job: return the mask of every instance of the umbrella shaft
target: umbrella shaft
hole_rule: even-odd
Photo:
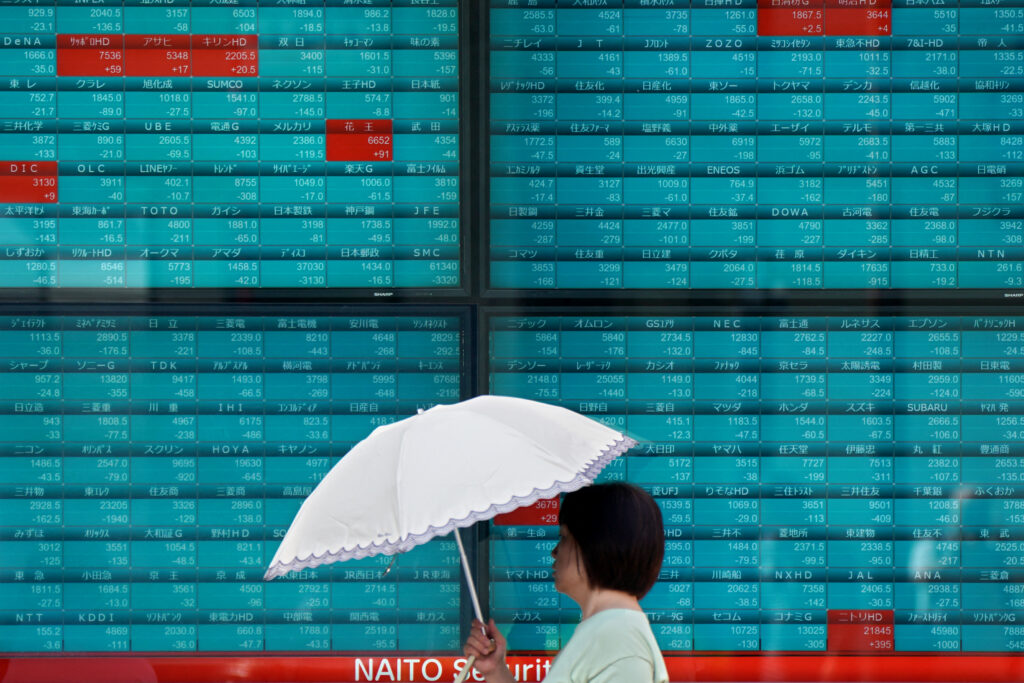
[[[481,623],[485,623],[483,617],[469,564],[461,536],[460,530],[456,527],[454,534],[460,555],[461,562],[473,605],[476,617]],[[470,656],[465,667],[460,674],[454,683],[462,683],[466,678],[473,667],[475,660],[475,656]]]
[[[476,617],[481,623],[485,623],[484,620],[470,567],[462,540],[460,530],[456,527],[454,533],[461,559],[461,562],[473,605]]]

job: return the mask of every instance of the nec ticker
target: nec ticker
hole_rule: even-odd
[[[288,287],[292,288],[449,287],[459,285],[459,160],[458,9],[456,0],[289,1],[285,2],[196,0],[53,2],[4,0],[0,5],[0,197],[0,287]]]

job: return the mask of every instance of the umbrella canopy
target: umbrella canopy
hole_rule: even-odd
[[[481,396],[451,405],[439,405],[396,423],[378,427],[338,462],[303,503],[266,572],[265,579],[331,562],[404,552],[431,539],[525,505],[588,485],[611,460],[634,446],[637,442],[598,422],[567,409],[524,399],[496,396]]]

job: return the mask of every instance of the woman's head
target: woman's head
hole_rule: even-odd
[[[583,567],[583,572],[590,587],[623,591],[639,599],[649,591],[657,579],[664,555],[664,532],[661,512],[652,497],[643,490],[630,484],[612,483],[585,487],[565,496],[561,505],[559,522],[569,534]]]

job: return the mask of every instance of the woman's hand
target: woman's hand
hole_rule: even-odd
[[[492,618],[486,626],[478,620],[473,621],[471,633],[464,646],[463,651],[466,656],[475,656],[474,668],[490,682],[510,681],[514,680],[505,663],[505,658],[507,650],[507,642],[498,629]]]

